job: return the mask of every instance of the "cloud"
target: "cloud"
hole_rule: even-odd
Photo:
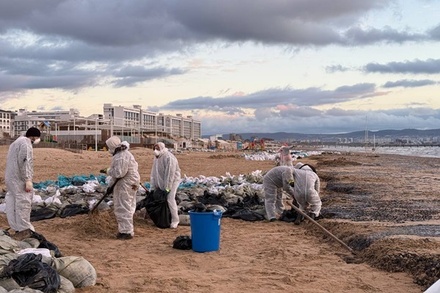
[[[317,106],[325,105],[332,101],[348,101],[386,94],[386,93],[377,92],[374,84],[365,83],[348,86],[342,86],[332,90],[321,90],[316,88],[301,90],[295,90],[290,88],[280,89],[270,89],[237,97],[228,96],[221,98],[203,97],[191,98],[172,102],[160,108],[169,110],[186,111],[197,108],[197,116],[202,122],[204,133],[239,133],[241,129],[246,129],[246,132],[271,132],[278,131],[312,133],[334,133],[364,130],[368,119],[368,126],[371,130],[413,128],[439,128],[435,123],[440,123],[440,110],[420,106],[416,107],[399,108],[390,110],[346,110],[335,106],[327,110],[319,110]],[[402,85],[414,84],[414,81],[401,81]],[[229,110],[233,103],[234,111]]]
[[[313,117],[317,118],[321,115],[321,111],[318,110],[310,107],[286,107],[288,108],[284,108],[280,109],[280,116],[281,118],[286,117],[284,118],[297,117],[304,118]]]
[[[439,25],[434,28],[428,31],[428,35],[434,40],[440,40],[440,25]]]
[[[269,2],[264,0],[220,1],[211,0],[165,1],[146,0],[142,1],[128,1],[114,0],[100,1],[46,0],[30,3],[26,0],[0,1],[0,43],[1,51],[0,64],[2,77],[11,81],[8,90],[55,88],[69,90],[98,86],[108,82],[115,87],[132,87],[144,82],[188,73],[187,69],[165,64],[152,64],[144,60],[178,52],[183,54],[196,50],[203,44],[210,45],[220,42],[226,45],[249,42],[268,45],[280,44],[292,47],[342,45],[374,44],[379,42],[398,43],[423,39],[423,35],[404,31],[400,32],[390,27],[364,29],[360,25],[365,14],[387,8],[393,0],[336,0],[332,1],[312,0],[297,0],[293,1],[275,0]],[[395,71],[394,67],[406,67],[397,64],[370,64],[365,67],[367,72],[384,72]],[[341,64],[328,70],[345,70]],[[430,30],[431,35],[435,35],[439,27]],[[438,63],[434,67],[431,72],[438,72]],[[420,65],[428,70],[429,62]],[[142,64],[129,65],[134,62]]]
[[[374,94],[375,88],[375,84],[365,83],[348,86],[341,86],[334,90],[322,90],[318,88],[297,89],[287,88],[282,89],[278,88],[268,89],[245,95],[237,96],[228,96],[215,98],[211,97],[198,97],[176,100],[165,105],[160,108],[169,110],[212,109],[217,111],[231,107],[250,108],[264,108],[279,107],[284,105],[313,106],[323,105],[331,103],[338,103],[368,97]]]
[[[337,64],[339,65],[335,65],[327,66],[326,65],[325,70],[327,73],[344,72],[350,70],[350,68],[342,66],[343,65]]]
[[[269,2],[262,0],[244,0],[240,1],[230,0],[218,1],[214,0],[162,1],[149,0],[135,1],[110,0],[104,1],[76,1],[72,0],[56,1],[39,1],[31,5],[25,0],[3,1],[0,16],[0,26],[6,31],[12,28],[29,31],[37,35],[59,36],[65,39],[102,46],[135,46],[141,44],[147,44],[157,49],[165,50],[184,46],[192,42],[203,42],[221,39],[229,41],[251,41],[269,43],[304,44],[322,45],[341,42],[338,30],[362,17],[365,13],[386,7],[392,0],[335,0],[330,2],[319,0],[297,0],[293,1],[273,0]]]
[[[405,102],[413,108],[409,111],[400,104],[395,111],[381,110],[366,112],[341,109],[342,104],[364,104],[376,97],[390,95],[397,87],[414,88],[437,84],[440,62],[435,55],[440,29],[435,11],[437,2],[423,1],[433,7],[425,7],[417,1],[389,0],[239,0],[134,1],[112,0],[99,1],[53,0],[30,1],[26,0],[0,0],[0,99],[2,106],[27,105],[30,99],[44,100],[47,108],[74,105],[72,93],[86,92],[87,109],[94,102],[101,111],[103,98],[109,103],[148,102],[147,108],[152,111],[189,112],[203,121],[203,132],[212,132],[244,129],[275,131],[337,132],[364,129],[366,114],[373,127],[417,127],[421,125],[438,127],[438,103],[431,102],[431,113],[425,107],[429,102]],[[385,74],[398,75],[394,80],[384,80]],[[437,100],[429,92],[425,100]],[[217,67],[228,63],[227,70]],[[142,93],[149,97],[161,97],[148,99],[141,97]],[[406,11],[414,12],[408,17]],[[265,71],[264,79],[259,73]],[[424,16],[419,22],[418,15]]]
[[[163,68],[159,67],[153,68],[146,68],[142,66],[126,66],[117,70],[114,74],[115,80],[111,82],[117,87],[128,86],[132,86],[149,80],[184,74],[187,71],[182,69],[176,68]]]
[[[218,116],[210,116],[210,114],[202,114],[200,115],[204,130],[204,134],[224,134],[246,132],[279,132],[318,133],[339,133],[368,130],[400,129],[437,129],[440,122],[440,110],[436,110],[427,108],[409,108],[388,110],[366,111],[349,111],[337,108],[325,111],[298,108],[289,115],[278,115],[263,109],[259,109],[255,117],[241,116],[225,119]]]
[[[373,28],[366,30],[359,27],[355,27],[351,28],[345,32],[346,43],[350,45],[359,45],[374,44],[383,42],[388,43],[400,43],[409,42],[424,41],[429,40],[426,34],[414,33],[403,31],[398,31],[387,26],[381,29]]]
[[[385,64],[371,63],[364,66],[364,71],[370,73],[393,73],[416,74],[436,74],[440,73],[440,59],[429,59],[424,61],[422,60],[418,60],[402,62],[390,62]]]
[[[406,87],[412,88],[425,86],[430,85],[438,84],[438,82],[431,80],[426,80],[428,79],[422,80],[411,80],[403,79],[405,80],[400,80],[392,82],[391,81],[387,82],[382,86],[385,88],[403,87],[407,88]]]

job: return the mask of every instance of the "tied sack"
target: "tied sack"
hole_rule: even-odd
[[[22,287],[27,287],[39,290],[45,293],[56,293],[60,287],[60,276],[56,270],[47,264],[42,262],[42,255],[40,254],[26,253],[28,254],[21,255],[16,259],[11,260],[4,268],[0,276],[2,278],[9,277],[13,279],[16,283]]]
[[[97,274],[95,268],[84,258],[80,256],[65,256],[67,257],[53,258],[53,266],[57,271],[60,275],[71,281],[74,287],[78,288],[90,286],[95,286],[97,278]]]
[[[192,249],[192,240],[190,236],[181,235],[176,238],[173,243],[173,248],[178,249],[184,250],[188,250]]]
[[[171,215],[167,200],[168,193],[166,191],[159,189],[155,189],[153,193],[148,195],[146,200],[145,207],[148,214],[151,219],[157,227],[162,228],[169,228],[171,223]]]

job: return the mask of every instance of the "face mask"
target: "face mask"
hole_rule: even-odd
[[[158,150],[154,150],[153,152],[156,157],[158,157],[160,155],[160,151]]]
[[[35,145],[39,143],[41,140],[42,139],[38,138],[36,139],[32,141],[31,140],[32,144],[36,144]]]

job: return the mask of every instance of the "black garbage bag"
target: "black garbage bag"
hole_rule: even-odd
[[[260,221],[264,220],[264,216],[263,215],[248,209],[243,209],[239,210],[231,216],[231,218],[236,219],[241,219],[247,221]]]
[[[222,206],[227,205],[227,201],[225,198],[224,194],[221,193],[217,194],[212,194],[205,190],[203,196],[197,196],[197,201],[206,205],[220,205]]]
[[[171,224],[171,215],[167,200],[168,193],[165,190],[155,189],[154,192],[149,194],[146,199],[145,207],[148,214],[151,219],[157,227],[162,228],[169,228]]]
[[[66,205],[59,213],[59,215],[62,219],[63,218],[69,217],[81,214],[87,214],[90,210],[88,207],[80,204],[68,204],[70,205]]]
[[[141,200],[136,203],[136,209],[135,209],[136,211],[141,210],[141,209],[146,207],[147,197],[145,197],[145,198]]]
[[[41,220],[54,218],[57,214],[58,210],[56,208],[56,210],[52,208],[48,207],[42,207],[44,208],[33,209],[31,210],[30,219],[32,221],[39,221]]]
[[[202,203],[196,203],[193,207],[193,211],[196,212],[205,212],[207,211],[207,207]]]
[[[264,205],[264,201],[260,200],[259,196],[256,194],[252,194],[254,195],[246,195],[238,204],[244,208],[248,208],[251,209],[254,207],[258,207]]]
[[[183,236],[181,235],[176,238],[173,243],[173,248],[183,250],[188,250],[192,249],[192,241],[190,237],[191,236]]]
[[[59,249],[56,245],[49,241],[41,234],[34,231],[31,231],[31,238],[34,238],[40,241],[38,248],[46,248],[54,252],[54,256],[58,258],[63,256]]]
[[[1,278],[8,277],[13,279],[22,287],[26,287],[39,290],[46,293],[56,293],[60,287],[61,283],[60,277],[57,271],[49,265],[42,262],[42,255],[40,254],[27,253],[19,256],[18,258],[10,261],[7,266],[5,266],[0,276]]]
[[[292,209],[288,210],[284,210],[279,219],[281,221],[290,222],[294,222],[298,216],[298,212],[296,210]]]
[[[148,198],[150,194],[150,193],[147,189],[146,193],[145,198],[144,198],[136,203],[136,211],[139,210],[143,209],[141,208],[146,208],[146,205],[148,201]]]

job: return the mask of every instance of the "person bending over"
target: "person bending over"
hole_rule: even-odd
[[[270,221],[274,221],[278,218],[276,214],[280,215],[285,209],[282,196],[283,194],[283,190],[289,194],[293,199],[294,194],[294,190],[292,187],[294,178],[292,171],[292,167],[286,166],[276,166],[270,170],[264,175],[263,180],[263,185],[265,197],[265,208],[267,219]]]

